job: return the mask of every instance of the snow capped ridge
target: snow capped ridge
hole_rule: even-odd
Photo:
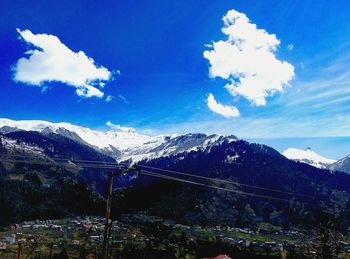
[[[64,122],[54,123],[46,121],[36,120],[25,120],[19,121],[0,118],[0,132],[4,133],[21,130],[30,131],[36,131],[43,134],[54,133],[67,137],[71,139],[91,146],[100,151],[113,157],[118,161],[123,161],[131,159],[135,162],[143,159],[154,158],[173,155],[178,153],[195,151],[201,149],[210,149],[212,146],[221,144],[224,142],[230,142],[238,140],[235,136],[205,135],[207,134],[191,133],[180,135],[175,134],[169,135],[150,136],[138,133],[130,128],[122,127],[118,125],[111,130],[107,131],[98,131]]]
[[[337,161],[335,160],[326,158],[320,155],[315,152],[309,147],[308,147],[304,150],[303,150],[295,148],[289,148],[281,153],[283,155],[289,159],[309,164],[318,168],[326,168],[331,164],[335,163]]]
[[[102,150],[108,150],[113,147],[121,151],[127,150],[141,146],[153,146],[163,141],[164,137],[153,137],[136,133],[132,131],[107,131],[107,132],[92,130],[88,128],[79,126],[64,122],[54,123],[46,121],[36,120],[26,120],[18,121],[7,119],[0,119],[0,128],[5,127],[9,127],[21,130],[42,132],[45,130],[50,130],[54,133],[62,135],[64,130],[74,133],[82,139],[86,143]]]
[[[182,135],[178,135],[172,138],[166,138],[165,142],[153,149],[148,151],[147,153],[143,153],[133,154],[129,154],[129,156],[122,157],[126,160],[130,159],[136,162],[145,159],[153,159],[159,157],[165,157],[170,156],[175,154],[184,153],[201,150],[207,152],[214,146],[223,144],[224,142],[228,143],[239,140],[234,136],[223,136],[214,134],[210,135],[203,134],[197,133],[190,133]]]

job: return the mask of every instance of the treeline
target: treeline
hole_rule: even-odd
[[[15,180],[7,178],[0,180],[0,202],[1,206],[0,221],[0,226],[20,222],[27,220],[42,219],[51,219],[63,217],[70,215],[102,215],[104,203],[101,196],[91,191],[86,184],[71,177],[66,176],[56,179],[55,183],[49,186],[43,185],[37,174],[31,172],[24,175],[24,180]]]

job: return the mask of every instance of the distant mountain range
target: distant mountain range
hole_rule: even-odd
[[[196,134],[150,136],[138,133],[130,129],[122,130],[98,131],[64,122],[60,123],[54,123],[46,121],[34,120],[26,120],[18,121],[7,119],[0,119],[0,133],[7,133],[20,130],[40,132],[45,135],[53,133],[66,137],[72,140],[89,146],[100,152],[109,156],[119,161],[131,160],[135,162],[145,159],[145,158],[152,159],[159,157],[172,155],[183,152],[202,149],[208,146],[217,144],[225,138],[229,138],[233,141],[238,139],[234,136],[225,137],[213,134],[214,135]],[[311,165],[320,168],[350,172],[350,166],[347,166],[347,157],[342,159],[335,165],[336,160],[323,157],[309,148],[303,150],[295,148],[289,148],[281,153],[289,159]]]
[[[150,136],[137,133],[131,130],[121,131],[116,131],[112,130],[106,132],[93,130],[84,127],[78,126],[68,123],[53,123],[45,121],[31,120],[16,121],[7,119],[0,119],[0,133],[7,133],[22,130],[39,132],[45,135],[53,133],[66,137],[72,140],[89,146],[103,153],[112,157],[118,161],[123,161],[131,159],[137,161],[147,158],[153,158],[170,155],[186,151],[190,151],[196,149],[205,148],[206,146],[214,144],[224,137],[217,135],[194,134],[178,135],[172,135]],[[226,139],[236,140],[236,136],[231,136]]]
[[[231,181],[235,184],[210,181],[209,184],[232,189],[236,191],[232,193],[195,186],[165,181],[143,175],[137,183],[133,175],[117,179],[117,187],[130,187],[131,193],[120,196],[117,205],[122,210],[144,210],[166,217],[199,222],[216,224],[218,220],[226,224],[247,225],[268,222],[281,226],[304,224],[305,222],[312,221],[315,213],[314,204],[323,208],[335,207],[339,210],[348,210],[350,195],[350,175],[340,172],[336,172],[335,163],[330,166],[333,172],[323,169],[333,162],[318,155],[310,150],[303,151],[290,149],[282,154],[270,147],[241,140],[234,136],[228,136],[197,134],[150,136],[139,134],[133,131],[97,131],[67,123],[54,123],[43,121],[16,121],[5,119],[0,119],[0,164],[0,204],[4,204],[7,212],[0,220],[6,222],[12,219],[14,214],[29,218],[35,217],[37,209],[41,212],[40,217],[55,212],[53,216],[74,211],[79,207],[79,212],[91,213],[91,208],[100,208],[101,197],[93,193],[104,193],[107,170],[88,168],[82,169],[73,160],[114,161],[135,161],[142,165],[190,173],[195,175]],[[271,200],[263,200],[243,195],[244,191],[256,195],[288,200],[290,205]],[[46,161],[45,165],[36,164],[30,165],[14,160],[12,156],[23,156],[36,161]],[[73,197],[85,197],[85,204],[72,203]],[[57,158],[69,158],[63,166],[56,162]],[[347,168],[347,158],[337,168]],[[13,198],[21,205],[13,206]],[[31,214],[21,212],[30,210]]]

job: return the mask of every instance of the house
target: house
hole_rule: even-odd
[[[207,257],[209,258],[203,258],[206,259],[232,259],[232,258],[226,255],[218,255],[215,257],[211,258]]]
[[[3,251],[7,249],[7,244],[0,242],[0,251]]]
[[[72,245],[80,245],[80,241],[78,240],[72,240],[71,244],[72,242]]]
[[[11,245],[16,243],[16,236],[17,235],[13,234],[10,236],[5,237],[5,243],[9,244]]]

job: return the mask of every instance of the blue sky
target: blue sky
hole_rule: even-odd
[[[0,26],[0,103],[1,117],[16,119],[39,119],[53,121],[65,121],[98,129],[105,129],[107,121],[135,128],[139,131],[152,130],[152,134],[196,132],[234,134],[246,138],[325,137],[334,136],[348,136],[350,131],[350,37],[350,23],[348,17],[350,6],[346,1],[266,1],[190,1],[186,0],[170,1],[155,1],[36,1],[1,1],[0,6],[1,21]],[[214,66],[202,54],[207,50],[213,50],[209,45],[227,39],[221,30],[224,26],[222,19],[231,9],[247,16],[258,29],[264,29],[267,35],[275,34],[279,42],[273,53],[275,60],[286,62],[294,68],[293,80],[290,73],[285,76],[288,84],[278,85],[283,89],[270,92],[263,105],[257,105],[256,100],[241,93],[234,96],[223,86],[236,82],[237,77],[210,76],[210,69]],[[30,56],[26,51],[36,49],[19,33],[28,30],[34,35],[53,35],[73,53],[84,52],[87,57],[93,58],[97,81],[87,83],[81,88],[79,80],[52,82],[41,80],[39,86],[27,77],[33,72],[44,74],[32,67],[29,74],[20,73],[19,59]],[[211,110],[207,105],[209,93],[213,95],[218,105],[239,109],[239,115],[225,117]],[[78,94],[77,89],[84,89],[87,84],[104,93],[104,97],[87,97],[88,92]],[[101,66],[111,73],[102,75]],[[54,66],[61,61],[55,61],[55,55],[51,61]],[[97,85],[100,81],[105,84],[103,88]],[[254,66],[256,59],[248,60]],[[280,72],[276,71],[275,76],[279,76]]]

